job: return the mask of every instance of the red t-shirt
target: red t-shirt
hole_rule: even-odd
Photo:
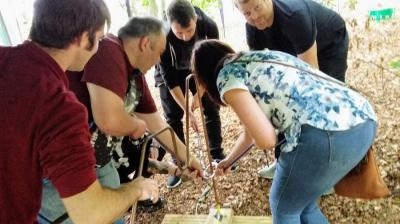
[[[92,83],[107,89],[118,95],[121,99],[126,100],[128,91],[130,86],[136,89],[139,94],[136,105],[134,105],[134,111],[140,113],[153,113],[157,111],[154,101],[152,97],[147,83],[143,74],[137,72],[130,64],[124,51],[121,43],[119,39],[113,35],[109,35],[100,42],[98,52],[93,56],[85,67],[84,72],[82,77],[82,81]],[[131,85],[129,80],[135,80]]]
[[[68,197],[81,192],[88,188],[96,179],[94,167],[95,161],[87,123],[87,112],[83,105],[78,102],[74,94],[67,89],[68,81],[66,75],[55,61],[35,44],[27,41],[23,44],[15,47],[0,47],[0,190],[0,223],[35,223],[37,214],[40,208],[42,188],[42,180],[45,176],[50,179],[62,197]]]

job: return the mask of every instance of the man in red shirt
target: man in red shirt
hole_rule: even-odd
[[[108,34],[99,44],[98,52],[93,56],[85,67],[84,72],[79,74],[69,72],[70,89],[77,95],[80,100],[91,112],[89,121],[95,126],[92,138],[92,142],[95,148],[97,173],[101,183],[112,187],[119,185],[118,176],[115,177],[115,169],[111,161],[111,153],[117,154],[118,160],[114,162],[119,166],[134,166],[125,154],[121,145],[123,136],[130,136],[129,142],[142,136],[147,127],[150,133],[154,133],[168,126],[157,110],[146,81],[144,75],[153,65],[159,62],[159,58],[165,48],[166,39],[162,22],[154,18],[146,17],[135,17],[119,30],[118,37]],[[44,196],[41,214],[50,219],[58,217],[64,213],[64,209],[60,205],[59,199],[49,192],[52,187],[46,186]],[[172,149],[172,139],[169,132],[165,132],[158,137],[160,142]],[[186,159],[185,146],[177,137],[178,157],[182,160]],[[190,166],[200,169],[200,164],[194,158]],[[132,147],[124,151],[136,150]]]
[[[81,70],[89,59],[97,50],[99,40],[104,34],[104,25],[110,21],[108,9],[102,0],[36,0],[34,7],[34,15],[30,35],[31,40],[15,47],[0,47],[0,122],[2,126],[0,133],[0,223],[35,223],[40,206],[40,201],[42,186],[41,181],[44,177],[50,179],[60,195],[72,221],[76,223],[108,223],[118,217],[135,201],[151,198],[158,199],[158,184],[152,180],[141,178],[112,190],[101,186],[96,179],[94,167],[95,160],[87,123],[87,112],[84,106],[78,102],[74,94],[68,90],[66,70]]]
[[[115,150],[113,155],[118,154],[117,158],[123,161],[114,161],[119,165],[124,166],[123,152],[120,146],[123,136],[130,136],[131,140],[139,138],[143,133],[137,134],[137,130],[138,124],[144,127],[143,132],[146,128],[150,133],[154,133],[168,126],[168,125],[158,112],[144,76],[148,70],[160,61],[160,56],[165,49],[166,42],[166,38],[162,22],[154,18],[148,17],[135,17],[119,30],[117,37],[110,34],[100,42],[99,51],[90,61],[85,68],[81,81],[85,83],[89,93],[92,113],[94,122],[98,128],[98,137],[94,141],[98,142],[100,134],[106,134],[109,140],[114,147],[109,147],[111,151]],[[169,149],[173,149],[172,140],[171,136],[169,132],[165,132],[157,137],[159,141]],[[176,137],[178,158],[182,161],[186,159],[185,145]],[[192,163],[192,168],[200,171],[201,167],[197,159],[193,158]],[[95,149],[103,150],[100,147]],[[117,137],[117,139],[111,139]]]

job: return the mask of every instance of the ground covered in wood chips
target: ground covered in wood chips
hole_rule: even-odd
[[[400,59],[400,18],[378,23],[364,20],[348,20],[347,26],[351,37],[351,43],[349,53],[349,66],[347,76],[347,84],[359,91],[372,102],[379,119],[379,127],[374,146],[381,173],[386,183],[393,192],[397,192],[397,196],[379,200],[369,201],[347,199],[334,195],[326,196],[321,199],[320,206],[331,223],[400,223],[400,206],[399,202],[400,174],[400,70],[390,66],[396,59]],[[268,200],[268,193],[272,182],[258,177],[257,171],[273,159],[273,153],[254,149],[250,153],[239,161],[240,170],[236,173],[217,178],[218,193],[223,205],[233,208],[235,215],[260,216],[271,216]],[[165,198],[167,202],[163,209],[153,213],[139,213],[137,219],[139,223],[161,223],[166,214],[195,214],[197,205],[197,214],[208,214],[210,208],[214,202],[214,196],[212,192],[202,203],[196,203],[207,183],[195,184],[188,182],[173,190],[167,190],[166,185],[166,176],[157,175],[153,177],[159,181],[161,197]],[[223,107],[221,114],[223,124],[222,131],[224,141],[223,145],[226,150],[230,149],[239,133],[240,127],[238,120],[231,110]],[[159,99],[154,89],[153,94],[159,106]],[[192,138],[191,149],[195,148],[194,138]]]

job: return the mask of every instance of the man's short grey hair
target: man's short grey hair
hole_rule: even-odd
[[[118,36],[120,39],[133,38],[139,38],[147,36],[156,36],[160,35],[164,30],[165,33],[165,28],[163,22],[153,17],[133,17],[122,27],[120,28],[118,32]]]

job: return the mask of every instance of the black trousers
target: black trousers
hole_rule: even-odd
[[[221,131],[221,122],[219,112],[219,106],[210,100],[206,93],[201,100],[204,108],[204,112],[206,127],[208,135],[208,139],[210,146],[210,152],[213,158],[220,158],[223,151],[221,146],[222,142]],[[185,143],[182,117],[183,119],[184,112],[178,104],[176,103],[167,86],[161,85],[159,88],[162,106],[167,123],[171,126],[181,141]],[[191,85],[190,92],[191,90],[192,94],[196,93],[195,86]],[[181,87],[183,93],[185,94],[185,89],[183,84]]]

